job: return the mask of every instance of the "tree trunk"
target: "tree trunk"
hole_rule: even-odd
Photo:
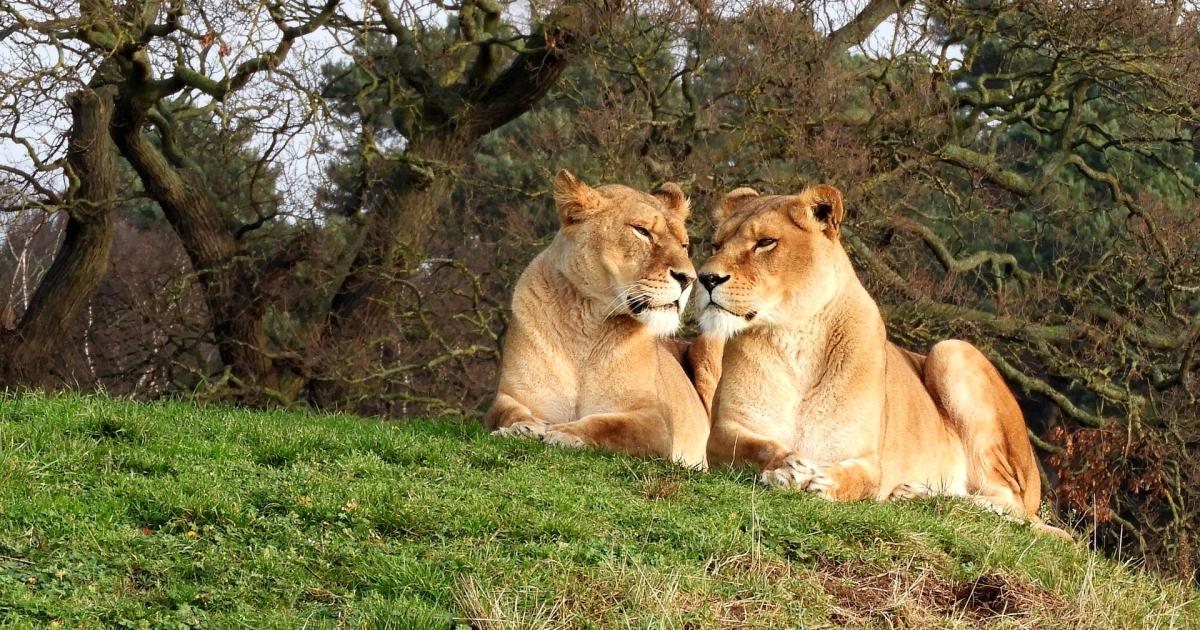
[[[118,186],[116,153],[109,131],[113,110],[114,87],[107,86],[75,92],[67,99],[74,120],[68,140],[67,161],[71,185],[68,195],[68,216],[62,243],[53,262],[31,298],[28,307],[14,331],[0,334],[0,381],[3,385],[22,384],[44,386],[52,384],[54,360],[51,355],[56,343],[63,339],[66,326],[90,298],[106,271],[112,242],[114,204]]]
[[[262,294],[257,262],[245,253],[222,217],[198,174],[185,164],[173,164],[143,133],[147,115],[145,104],[132,95],[118,103],[113,132],[121,152],[136,170],[149,196],[158,203],[181,242],[203,290],[219,355],[233,382],[235,399],[245,404],[259,405],[267,402],[276,379],[272,362],[265,351],[266,339],[264,320],[268,296]]]

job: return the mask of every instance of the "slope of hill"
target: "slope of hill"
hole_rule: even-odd
[[[958,501],[833,505],[812,497],[757,487],[746,472],[694,473],[661,463],[596,453],[557,451],[532,442],[493,439],[475,425],[448,420],[395,423],[291,412],[252,412],[179,403],[137,405],[98,397],[0,396],[0,626],[177,628],[206,627],[577,628],[763,628],[840,626],[1011,627],[1198,627],[1200,615],[1196,592],[1096,556],[1078,545],[1033,535],[1026,529]]]

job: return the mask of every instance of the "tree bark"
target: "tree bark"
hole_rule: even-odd
[[[106,271],[112,242],[114,205],[118,186],[116,151],[109,133],[110,122],[113,116],[115,87],[85,88],[67,98],[73,119],[67,150],[68,174],[71,180],[68,197],[67,221],[62,242],[51,265],[32,296],[25,312],[14,331],[0,332],[0,385],[24,385],[47,386],[53,384],[54,347],[64,336],[64,327],[90,298]]]

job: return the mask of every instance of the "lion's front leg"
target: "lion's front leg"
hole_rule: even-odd
[[[547,429],[547,423],[533,416],[531,410],[508,394],[499,393],[483,419],[485,426],[492,431],[492,435],[508,437],[524,437],[534,439],[542,439]]]
[[[721,374],[722,364],[722,357],[725,341],[723,337],[708,335],[702,335],[688,347],[685,359],[694,386],[706,411],[711,415],[712,411],[712,405]]]
[[[546,430],[544,439],[548,444],[570,447],[595,446],[636,456],[671,456],[671,442],[665,419],[657,411],[645,410],[637,410],[629,412],[599,413],[587,415],[576,421],[554,425]]]
[[[734,420],[720,419],[713,423],[710,433],[707,448],[708,459],[710,463],[727,463],[731,465],[751,464],[763,472],[777,468],[792,451],[786,446],[776,440],[758,433],[755,428]]]

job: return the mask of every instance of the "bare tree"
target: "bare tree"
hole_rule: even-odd
[[[9,107],[5,138],[25,150],[32,168],[25,170],[9,165],[0,165],[0,173],[7,176],[0,190],[10,201],[9,211],[41,208],[64,213],[67,217],[57,254],[26,303],[23,314],[10,330],[0,330],[0,382],[44,382],[54,361],[50,353],[64,322],[69,320],[88,299],[104,273],[110,253],[114,203],[117,197],[116,151],[108,130],[114,113],[115,88],[107,83],[114,64],[102,61],[89,84],[77,86],[65,99],[71,118],[64,157],[58,165],[51,166],[24,137],[19,136],[21,109],[29,95],[10,92],[5,100]],[[53,190],[44,176],[57,167],[66,181],[65,190]],[[22,77],[27,84],[36,86],[44,80],[52,80],[53,68]],[[79,5],[81,20],[95,20],[99,6],[86,2]],[[4,29],[7,35],[26,25],[18,16],[13,25]],[[40,41],[34,34],[24,33],[32,50]],[[32,192],[38,201],[27,204],[26,192]]]

